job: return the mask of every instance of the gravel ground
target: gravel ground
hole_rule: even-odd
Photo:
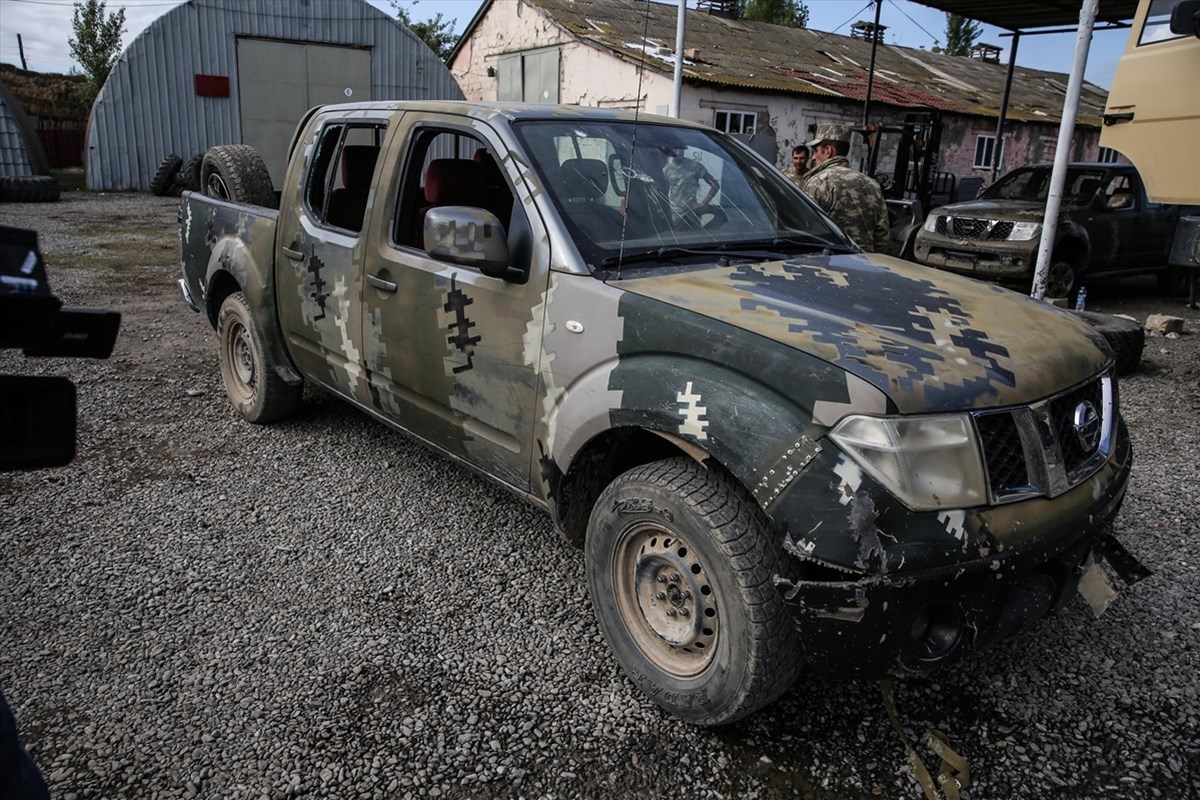
[[[624,679],[599,636],[586,593],[582,555],[559,541],[546,516],[330,398],[311,392],[296,419],[270,427],[251,426],[236,418],[222,391],[212,329],[178,299],[174,200],[145,196],[68,194],[59,205],[0,205],[0,222],[39,229],[54,289],[70,304],[119,309],[125,315],[115,353],[108,361],[26,360],[12,351],[0,354],[0,372],[67,375],[79,388],[79,457],[67,468],[0,476],[0,686],[15,711],[21,733],[58,798],[515,797],[920,798],[874,683],[802,680],[785,699],[741,724],[719,730],[699,730],[663,715]],[[1200,474],[1200,313],[1154,296],[1152,279],[1089,285],[1089,307],[1136,316],[1168,311],[1187,318],[1189,335],[1149,339],[1142,368],[1120,386],[1138,460],[1117,533],[1156,574],[1125,592],[1099,621],[1080,600],[1010,641],[924,680],[898,682],[896,705],[911,737],[937,727],[972,764],[967,799],[1200,797],[1200,607],[1196,512]]]

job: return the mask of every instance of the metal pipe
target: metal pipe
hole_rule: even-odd
[[[1098,8],[1098,0],[1082,0],[1074,57],[1063,108],[1062,117],[1053,166],[1031,294],[1036,299],[1044,299],[1046,279],[1055,239],[1067,167],[1069,160],[1084,72],[1091,40],[1093,27]]]
[[[670,116],[679,119],[682,91],[682,84],[683,54],[685,39],[685,22],[686,0],[679,0],[675,54],[675,60],[673,84],[673,97]]]
[[[1009,61],[996,131],[990,179],[991,183],[995,181],[1002,157],[1005,123],[1010,100],[1012,82],[1015,69],[1017,51],[1020,39],[1021,32],[1016,30],[1013,34]]]
[[[864,101],[862,127],[866,128],[868,124],[870,104],[873,86],[877,50],[879,42],[879,29],[882,0],[875,0],[874,27],[872,31],[872,40],[871,55],[866,94]]]

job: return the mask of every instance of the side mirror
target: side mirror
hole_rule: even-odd
[[[1172,9],[1169,26],[1172,33],[1182,35],[1190,34],[1200,39],[1200,0],[1185,0],[1176,4]]]
[[[423,229],[425,248],[428,255],[437,259],[479,269],[483,274],[495,277],[505,277],[509,271],[510,259],[505,230],[495,215],[485,209],[463,206],[441,206],[429,210],[426,215]]]

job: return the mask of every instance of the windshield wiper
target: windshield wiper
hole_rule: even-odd
[[[730,255],[721,248],[706,250],[699,250],[672,246],[652,249],[647,251],[643,251],[611,256],[604,258],[601,263],[606,266],[619,263],[624,264],[663,259],[677,260],[682,256],[701,256],[708,257]]]
[[[817,247],[833,252],[844,253],[854,252],[854,250],[841,242],[831,241],[815,235],[804,232],[798,232],[792,236],[761,240],[737,242],[733,244],[740,248],[767,248],[794,247],[810,248]]]

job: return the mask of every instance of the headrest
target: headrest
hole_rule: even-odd
[[[604,194],[608,187],[608,174],[606,165],[602,160],[577,158],[565,160],[561,166],[561,176],[567,188],[567,196],[575,198],[594,199]]]
[[[370,187],[372,177],[379,151],[378,147],[371,145],[345,145],[342,151],[342,179],[344,187],[354,189],[366,189]]]
[[[483,168],[478,162],[462,159],[434,159],[429,163],[425,174],[424,193],[426,202],[433,205],[460,205],[477,206],[482,205],[484,182]]]

